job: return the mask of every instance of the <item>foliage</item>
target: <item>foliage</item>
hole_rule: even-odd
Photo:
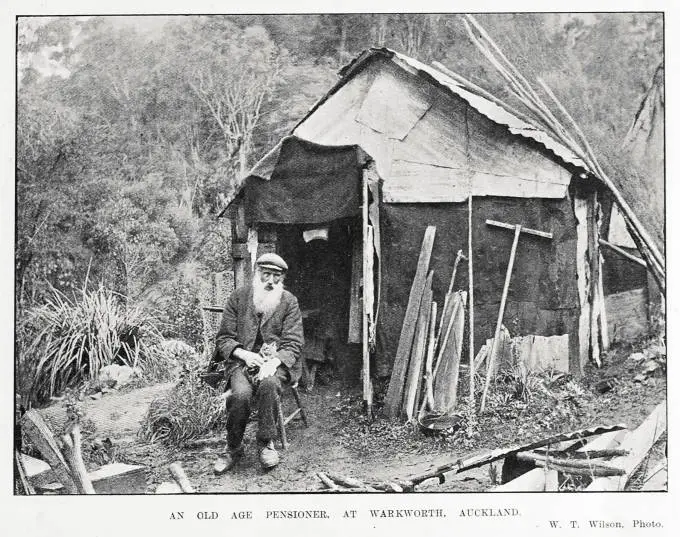
[[[93,291],[82,290],[77,298],[71,299],[61,291],[54,289],[44,305],[27,310],[21,333],[26,339],[19,357],[19,371],[31,377],[28,400],[44,401],[68,388],[95,378],[102,367],[114,363],[135,367],[148,372],[158,368],[162,358],[157,349],[161,336],[149,315],[139,308],[126,306],[118,296],[101,286]]]
[[[177,385],[165,395],[152,401],[147,414],[140,430],[140,436],[147,441],[160,441],[173,445],[180,446],[189,440],[200,437],[215,429],[224,427],[226,423],[226,410],[224,397],[202,381],[201,376],[205,364],[197,361],[184,364],[181,378]]]
[[[159,17],[74,17],[18,18],[18,66],[16,202],[16,284],[18,311],[49,301],[52,287],[70,293],[88,278],[94,287],[101,283],[138,303],[175,281],[182,264],[195,261],[206,269],[199,276],[229,269],[230,232],[216,217],[232,194],[244,171],[267,152],[335,82],[337,69],[368,46],[387,46],[427,62],[438,61],[504,98],[509,98],[506,88],[469,40],[456,14],[315,14],[278,16],[254,15]],[[654,13],[532,14],[481,14],[478,18],[516,65],[531,79],[541,75],[573,115],[615,176],[634,209],[658,233],[664,233],[658,194],[645,187],[645,178],[621,153],[620,146],[656,67],[662,59],[663,17]]]

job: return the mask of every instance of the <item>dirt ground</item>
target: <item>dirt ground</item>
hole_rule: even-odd
[[[145,465],[149,470],[147,492],[152,493],[161,482],[171,480],[167,465],[179,460],[198,491],[212,493],[245,492],[286,492],[319,491],[325,489],[315,474],[324,471],[331,471],[367,481],[399,480],[446,462],[553,434],[592,426],[625,423],[630,430],[636,428],[666,395],[666,375],[660,370],[641,381],[634,378],[640,373],[641,362],[629,358],[640,347],[628,346],[612,352],[605,358],[602,368],[588,367],[582,379],[562,377],[557,388],[544,379],[542,384],[547,390],[537,389],[528,402],[500,394],[490,400],[487,413],[479,417],[478,434],[468,437],[462,431],[442,436],[427,436],[413,426],[381,418],[378,403],[376,420],[369,422],[362,411],[360,391],[334,383],[315,387],[312,393],[301,392],[303,404],[309,416],[310,425],[306,429],[300,420],[287,425],[289,448],[281,453],[281,464],[272,471],[263,472],[258,464],[255,446],[255,422],[246,429],[246,456],[236,468],[222,476],[214,475],[212,468],[225,444],[180,449],[141,440],[137,434],[151,401],[169,390],[173,383],[155,385],[120,393],[107,393],[97,400],[87,399],[83,402],[86,463],[93,470],[97,463],[87,458],[87,442],[109,438],[114,446],[115,461]],[[498,463],[493,470],[486,466],[457,475],[443,484],[426,487],[426,491],[480,492],[494,486],[494,472],[501,475]],[[53,431],[64,423],[64,411],[60,404],[42,411]],[[663,456],[666,445],[658,445],[654,451],[656,458]],[[284,404],[293,405],[292,397],[287,396]],[[380,403],[380,387],[376,399]]]

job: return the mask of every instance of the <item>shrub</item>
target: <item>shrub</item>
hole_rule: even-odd
[[[68,388],[96,378],[102,367],[114,363],[140,369],[144,372],[162,368],[164,357],[159,350],[161,335],[150,316],[140,308],[127,306],[115,293],[101,286],[93,291],[82,290],[79,297],[72,299],[53,287],[45,305],[29,310],[23,325],[23,334],[26,339],[20,360],[24,373],[30,372],[30,399],[36,402],[44,401]]]

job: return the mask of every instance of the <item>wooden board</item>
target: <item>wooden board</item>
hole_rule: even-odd
[[[405,379],[408,367],[408,361],[415,330],[418,313],[429,267],[436,230],[435,226],[428,226],[425,232],[417,267],[410,293],[396,354],[394,360],[392,373],[385,400],[384,410],[387,417],[393,418],[398,416],[401,406]]]
[[[549,336],[551,337],[533,335],[523,336],[512,338],[512,354],[525,364],[529,370],[539,371],[547,369],[552,369],[567,373],[569,372],[569,335],[565,334],[560,336]]]
[[[625,474],[620,476],[596,478],[585,490],[589,491],[620,491],[624,490],[629,479],[647,455],[651,448],[666,430],[666,401],[662,401],[650,414],[640,426],[627,436],[620,445],[620,449],[628,450],[631,454],[610,460],[610,465],[625,469]]]
[[[351,278],[350,289],[349,317],[348,338],[348,343],[360,344],[362,341],[361,331],[362,319],[362,298],[361,294],[362,266],[362,242],[361,238],[358,234],[354,234],[352,241]]]
[[[632,341],[649,333],[649,323],[647,309],[647,292],[646,288],[641,288],[610,295],[604,298],[609,337],[612,343]]]
[[[453,296],[451,301],[453,305],[451,318],[449,322],[451,326],[448,339],[441,341],[444,345],[434,381],[434,412],[450,413],[455,409],[457,400],[457,390],[461,352],[463,343],[465,320],[465,309],[467,293],[459,290]]]
[[[432,289],[431,289],[433,273],[429,273],[421,301],[411,355],[409,361],[409,366],[406,383],[402,411],[408,421],[412,421],[416,409],[419,386],[422,381],[422,371],[423,361],[427,348],[432,298]]]
[[[567,185],[556,183],[544,182],[513,176],[497,175],[470,170],[464,167],[448,167],[415,161],[393,160],[391,164],[391,174],[383,185],[383,200],[388,203],[418,203],[463,202],[469,197],[471,181],[473,196],[500,196],[514,198],[546,198],[561,199],[565,197],[567,192]]]

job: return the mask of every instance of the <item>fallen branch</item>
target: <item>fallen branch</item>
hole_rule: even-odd
[[[525,461],[535,462],[541,466],[555,469],[561,472],[579,475],[594,476],[609,476],[622,475],[626,472],[621,468],[614,467],[590,461],[578,460],[573,460],[557,458],[546,455],[541,455],[533,453],[527,453],[521,452],[516,454],[517,459]]]
[[[350,488],[361,489],[372,492],[378,492],[375,488],[369,486],[362,481],[355,478],[346,476],[333,472],[325,472],[325,474],[331,481],[335,482],[335,484]]]
[[[180,487],[183,493],[194,493],[195,490],[185,473],[179,462],[169,464],[169,470],[172,476]]]
[[[61,436],[62,450],[70,468],[71,474],[78,488],[78,492],[85,494],[95,494],[95,490],[89,477],[82,457],[81,444],[81,436],[79,424],[76,422],[68,427],[67,433]]]
[[[602,449],[600,450],[591,450],[567,452],[562,451],[549,453],[544,450],[536,450],[535,453],[542,456],[550,454],[549,455],[557,459],[569,458],[570,459],[592,459],[614,457],[629,455],[630,450],[614,449]]]
[[[316,475],[323,483],[328,489],[332,490],[337,491],[339,487],[325,474],[322,472],[318,472]]]

